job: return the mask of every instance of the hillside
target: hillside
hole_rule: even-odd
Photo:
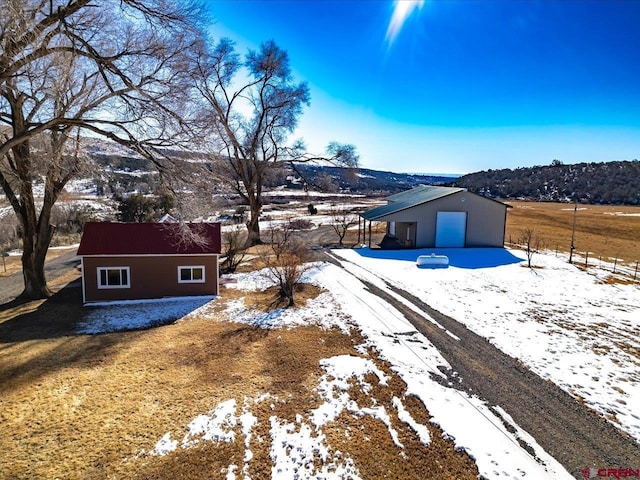
[[[265,186],[267,190],[279,189],[294,190],[308,189],[328,193],[347,193],[371,196],[386,196],[421,185],[453,185],[465,188],[473,192],[496,198],[519,200],[570,202],[577,200],[581,203],[617,205],[640,205],[640,160],[600,163],[583,163],[566,165],[555,160],[551,165],[512,169],[487,170],[460,176],[389,172],[364,168],[354,169],[316,165],[298,164],[271,172]],[[161,182],[152,162],[134,154],[123,147],[98,139],[85,139],[85,148],[95,166],[85,178],[76,180],[66,188],[69,192],[105,197],[132,192],[147,194],[157,192]],[[169,152],[172,157],[183,163],[182,169],[192,169],[197,163],[208,162],[205,155],[199,156],[196,162],[189,160],[180,152]],[[211,184],[211,190],[223,194],[222,186]],[[36,179],[34,183],[37,193],[40,185]]]
[[[419,185],[440,185],[451,182],[455,178],[448,176],[390,172],[361,168],[357,170],[337,167],[309,165],[296,165],[296,170],[312,185],[324,191],[349,191],[353,193],[370,194],[391,194],[412,188]]]
[[[451,182],[455,177],[447,176],[389,172],[363,168],[359,169],[350,169],[328,166],[296,164],[294,169],[288,167],[272,173],[269,177],[267,187],[274,188],[285,186],[295,190],[303,189],[305,185],[312,189],[329,193],[344,192],[368,195],[385,195],[395,193],[423,184],[439,185]],[[87,139],[85,148],[98,167],[94,180],[98,195],[106,195],[134,191],[145,193],[151,192],[158,181],[152,162],[135,155],[123,148],[97,139]],[[178,158],[182,155],[178,152],[171,152],[171,156]],[[200,160],[206,162],[206,156],[202,155]]]
[[[569,202],[577,200],[583,204],[640,205],[640,160],[597,163],[564,164],[554,160],[551,165],[512,169],[489,170],[468,174],[457,178],[450,176],[389,172],[364,168],[352,169],[329,166],[298,164],[271,173],[266,188],[272,189],[284,186],[288,189],[299,190],[306,187],[328,193],[343,192],[374,196],[383,196],[412,188],[419,185],[446,185],[453,184],[490,197],[518,200],[550,201]],[[87,150],[99,168],[92,180],[98,195],[107,195],[135,191],[148,194],[155,189],[159,180],[151,162],[130,153],[126,149],[93,139],[87,146]],[[174,157],[182,156],[177,152],[171,152]]]
[[[473,192],[504,199],[559,201],[578,201],[582,203],[624,205],[640,205],[640,160],[602,163],[583,163],[568,165],[555,161],[550,165],[514,169],[488,170],[462,176],[454,182],[456,186],[466,188]]]

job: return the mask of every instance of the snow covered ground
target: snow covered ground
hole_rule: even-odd
[[[335,251],[345,262],[346,269],[364,268],[369,275],[381,278],[412,293],[437,310],[458,320],[508,354],[519,359],[542,377],[552,381],[604,415],[640,441],[640,288],[634,285],[604,283],[605,271],[593,270],[597,275],[585,272],[550,253],[535,255],[533,261],[534,269],[525,268],[524,253],[517,250],[490,249],[387,251],[361,249]],[[418,255],[434,252],[449,255],[451,266],[445,269],[418,269],[414,263]]]
[[[93,334],[142,329],[169,323],[181,318],[205,304],[211,301],[214,297],[210,296],[197,296],[188,298],[149,300],[124,301],[114,302],[96,302],[89,308],[89,313],[85,315],[84,320],[78,327],[78,334]]]
[[[436,423],[475,459],[481,474],[488,478],[572,478],[569,474],[505,413],[465,393],[430,379],[447,363],[434,346],[413,328],[396,309],[367,291],[356,277],[365,273],[367,280],[384,286],[383,279],[413,293],[437,309],[461,321],[505,351],[523,361],[535,371],[578,396],[610,418],[635,437],[640,440],[639,347],[637,336],[640,300],[640,290],[636,286],[607,284],[550,254],[534,256],[535,270],[523,267],[523,252],[506,250],[484,251],[437,251],[451,256],[451,267],[444,269],[418,269],[414,261],[419,251],[385,252],[364,249],[333,251],[344,260],[345,270],[325,263],[308,272],[307,280],[328,290],[302,308],[265,313],[249,310],[241,300],[227,302],[226,314],[235,320],[266,328],[291,328],[306,324],[340,327],[345,332],[355,326],[366,339],[366,346],[373,346],[407,384],[407,392],[420,398]],[[271,423],[273,473],[282,478],[359,478],[356,467],[346,454],[341,460],[328,459],[325,466],[316,466],[311,459],[328,451],[322,427],[344,410],[356,415],[370,415],[384,422],[388,415],[384,408],[362,410],[349,397],[344,385],[353,380],[366,389],[365,375],[373,373],[382,385],[386,376],[365,358],[342,356],[323,360],[320,365],[326,372],[316,389],[326,403],[306,415],[299,415],[293,424],[273,416]],[[179,448],[189,448],[200,441],[228,441],[235,425],[241,425],[246,449],[243,465],[229,465],[227,479],[241,477],[251,459],[252,405],[274,401],[267,393],[259,398],[246,398],[241,406],[230,399],[193,419],[184,438],[173,438],[171,431],[159,439],[151,454],[163,455]],[[146,303],[146,313],[128,313],[125,305],[117,316],[95,314],[93,325],[98,318],[118,318],[117,329],[143,327],[145,316],[157,322],[166,310],[167,303]],[[193,299],[172,310],[171,318],[209,317],[216,322],[212,306],[222,300]],[[261,271],[234,275],[240,290],[261,290],[270,284]],[[427,430],[408,415],[400,399],[393,400],[397,413],[428,444]],[[538,461],[519,446],[519,438],[533,447]],[[392,425],[386,422],[392,440],[397,437]],[[513,426],[516,433],[507,432],[504,422]]]

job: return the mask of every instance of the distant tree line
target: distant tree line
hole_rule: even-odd
[[[567,202],[578,201],[582,203],[622,205],[640,205],[640,161],[618,161],[603,163],[583,163],[566,165],[555,159],[551,165],[526,168],[490,170],[464,175],[455,181],[455,186],[466,188],[470,191],[495,198]]]

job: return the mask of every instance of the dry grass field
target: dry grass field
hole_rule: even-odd
[[[587,251],[593,260],[601,257],[604,260],[612,261],[616,258],[631,266],[640,259],[640,207],[621,206],[577,205],[574,246],[576,247],[574,253],[584,257]],[[538,202],[511,202],[506,202],[514,208],[509,209],[507,216],[506,241],[516,243],[523,229],[529,227],[539,236],[549,250],[556,250],[567,253],[570,249],[574,212],[574,204]]]
[[[321,402],[315,389],[322,372],[319,359],[340,355],[363,356],[354,348],[363,341],[358,334],[312,327],[270,330],[227,321],[223,312],[226,303],[248,294],[247,302],[256,306],[272,304],[275,295],[271,291],[249,294],[233,289],[224,289],[217,305],[221,311],[218,321],[193,319],[149,330],[88,336],[73,334],[76,319],[83,315],[77,279],[47,301],[5,307],[0,313],[0,422],[3,434],[0,438],[0,479],[104,479],[145,478],[225,479],[229,465],[242,465],[246,445],[238,424],[235,442],[203,442],[190,449],[180,449],[166,456],[147,455],[167,431],[181,439],[189,422],[227,400],[234,399],[240,407],[248,401],[257,420],[251,445],[253,454],[248,473],[254,479],[272,478],[270,418],[274,416],[295,423],[296,414],[309,412]],[[343,451],[353,460],[363,478],[477,478],[477,467],[467,455],[458,451],[437,426],[429,425],[429,415],[420,402],[406,395],[406,386],[372,350],[365,354],[392,380],[366,393],[355,382],[349,394],[365,407],[373,401],[394,413],[392,397],[401,397],[413,417],[430,428],[432,441],[428,447],[422,445],[412,430],[393,413],[391,420],[405,449],[399,451],[382,421],[343,414],[324,430],[333,455]],[[306,287],[299,298],[302,302],[319,294],[317,287]]]

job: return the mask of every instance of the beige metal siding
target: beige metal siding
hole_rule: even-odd
[[[466,191],[462,191],[377,219],[378,221],[417,222],[416,248],[435,247],[436,223],[437,212],[467,212],[467,223],[465,247],[503,247],[506,216],[506,205]]]
[[[83,257],[83,277],[85,297],[85,302],[158,298],[178,296],[218,295],[218,259],[216,255],[196,255],[192,256],[145,256],[123,257]],[[130,288],[98,289],[98,267],[130,267]],[[178,283],[178,266],[205,266],[205,283]]]

